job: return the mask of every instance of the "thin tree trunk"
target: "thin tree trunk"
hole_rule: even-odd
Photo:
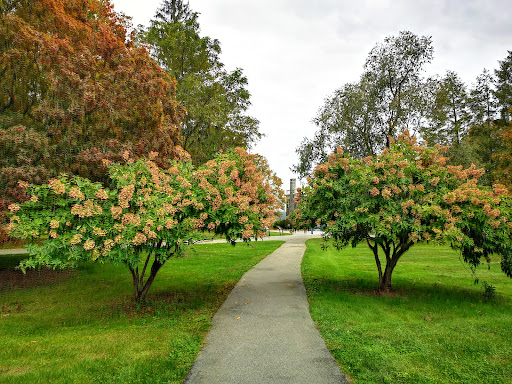
[[[379,279],[379,287],[380,287],[383,281],[382,265],[381,264],[378,253],[378,246],[375,242],[373,245],[371,244],[369,239],[366,239],[368,244],[369,248],[373,251],[377,267],[378,271]]]
[[[138,302],[143,301],[145,300],[147,293],[153,282],[157,273],[160,269],[162,267],[163,263],[161,263],[157,260],[155,259],[151,267],[150,274],[143,287],[141,288],[140,293],[138,298]]]
[[[134,267],[129,264],[128,267],[132,275],[133,280],[133,284],[135,296],[135,301],[139,303],[145,300],[148,292],[158,272],[164,264],[167,259],[175,253],[169,249],[170,255],[162,260],[161,261],[157,259],[154,252],[149,252],[144,262],[143,270],[140,273],[138,266]],[[150,259],[153,255],[154,259],[149,272],[149,275],[145,281],[144,280],[146,271],[149,264]],[[158,249],[162,247],[162,242],[157,244]]]
[[[137,302],[140,300],[138,300],[139,292],[138,286],[139,280],[138,272],[138,268],[137,266],[135,270],[131,265],[128,265],[128,267],[132,275],[134,290],[135,297]]]

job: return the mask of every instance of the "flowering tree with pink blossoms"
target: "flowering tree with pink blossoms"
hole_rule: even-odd
[[[126,164],[109,164],[111,184],[108,188],[83,178],[62,176],[43,185],[22,184],[31,199],[21,204],[13,204],[8,207],[12,212],[9,226],[10,236],[32,240],[32,245],[28,249],[32,257],[21,264],[22,269],[44,266],[59,268],[75,265],[80,261],[119,262],[126,264],[132,275],[136,302],[143,301],[158,272],[168,259],[182,255],[185,244],[197,238],[199,231],[207,229],[225,235],[227,240],[233,242],[240,238],[247,241],[252,237],[261,236],[263,228],[271,225],[275,219],[275,209],[279,208],[280,198],[273,186],[272,173],[257,155],[250,155],[241,148],[226,154],[221,154],[200,168],[195,170],[187,153],[182,150],[180,159],[172,161],[168,169],[159,168],[155,163],[156,153],[149,159],[131,160],[126,153]],[[34,241],[46,235],[49,239],[40,244]]]
[[[473,268],[479,265],[482,259],[489,261],[492,254],[501,255],[501,269],[512,278],[512,199],[505,187],[497,184],[490,188],[481,187],[477,182],[483,171],[472,167],[465,169],[460,166],[445,166],[447,158],[442,155],[444,148],[417,145],[415,139],[405,132],[379,156],[355,159],[347,155],[340,149],[330,157],[327,163],[318,166],[309,182],[309,186],[300,191],[300,203],[296,217],[305,225],[326,225],[326,238],[332,238],[336,247],[341,249],[350,243],[354,246],[363,241],[367,243],[374,256],[379,276],[379,293],[391,290],[392,273],[402,255],[415,244],[421,241],[441,243],[447,242],[460,251],[463,258]]]

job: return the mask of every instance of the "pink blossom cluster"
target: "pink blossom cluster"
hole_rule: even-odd
[[[392,195],[391,190],[389,189],[390,188],[384,187],[381,192],[382,196],[386,199],[389,200]]]
[[[107,255],[115,245],[115,241],[111,239],[105,239],[103,243],[103,248],[102,253],[103,255]]]
[[[111,206],[110,208],[111,214],[114,219],[118,219],[121,216],[122,212],[122,208],[119,206]]]
[[[119,199],[119,206],[123,208],[129,208],[129,202],[134,194],[135,188],[133,184],[124,187],[120,190],[118,201]]]
[[[78,186],[74,186],[70,188],[69,193],[68,193],[70,197],[74,198],[81,201],[85,199],[85,197],[82,192]]]
[[[84,250],[89,251],[87,250],[91,250],[95,248],[95,241],[89,238],[84,242],[83,246]]]
[[[28,189],[29,187],[29,183],[25,181],[21,180],[18,181],[18,186],[24,190]]]
[[[65,186],[60,180],[56,179],[50,179],[48,183],[49,187],[58,195],[66,193]]]
[[[79,216],[80,218],[89,217],[96,215],[101,215],[103,211],[101,206],[95,204],[93,200],[89,199],[82,204],[84,205],[78,204],[74,204],[71,209],[71,214]]]
[[[394,184],[393,183],[390,187],[393,193],[396,194],[400,194],[402,191],[402,189]]]
[[[70,244],[73,245],[79,244],[82,240],[83,239],[83,235],[80,233],[78,233],[73,236],[70,241]]]
[[[126,213],[122,216],[121,220],[122,224],[126,226],[131,225],[135,226],[139,226],[141,223],[141,219],[139,215],[131,213]]]
[[[402,209],[403,212],[406,213],[408,212],[408,208],[414,206],[415,204],[415,202],[411,199],[408,200],[408,201],[401,203]]]
[[[8,208],[11,212],[17,212],[21,209],[20,208],[19,204],[15,203],[13,203],[9,205]]]
[[[99,189],[99,190],[95,192],[95,196],[99,199],[101,200],[105,200],[108,199],[108,195],[104,189]]]
[[[106,236],[106,230],[96,227],[93,230],[93,234],[97,236],[104,237]]]
[[[132,241],[132,243],[136,246],[138,246],[146,243],[147,239],[146,235],[140,232],[137,232]]]

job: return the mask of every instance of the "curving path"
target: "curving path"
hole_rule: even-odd
[[[267,240],[279,239],[287,242],[259,263],[242,277],[212,320],[212,327],[206,339],[206,344],[196,360],[186,380],[187,384],[272,383],[306,383],[311,384],[348,383],[335,361],[327,349],[309,314],[309,306],[301,276],[300,267],[307,239],[318,236],[299,232],[291,236],[274,237]]]

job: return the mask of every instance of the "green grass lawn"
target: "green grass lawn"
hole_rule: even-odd
[[[210,232],[206,231],[201,233],[201,234],[205,240],[221,239],[225,238],[213,232]],[[270,230],[270,235],[271,237],[276,236],[287,235],[291,235],[291,233],[290,232],[285,230],[282,234],[278,232],[280,231],[274,230]],[[268,235],[268,231],[266,231],[266,235]]]
[[[283,243],[277,242],[253,242],[250,247],[240,243],[236,247],[226,244],[196,245],[188,251],[188,257],[168,261],[157,276],[148,296],[150,304],[143,308],[137,308],[133,301],[131,274],[123,265],[89,263],[72,272],[33,272],[17,282],[15,287],[4,284],[0,292],[0,383],[179,383],[183,381],[200,349],[210,325],[211,318],[241,275]],[[0,277],[14,273],[5,269],[18,263],[23,256],[0,256]]]
[[[283,230],[283,231],[281,234],[280,232],[275,230],[271,230],[270,232],[270,236],[284,236],[291,235],[290,231],[288,230]],[[267,233],[268,235],[268,232]]]
[[[503,274],[497,261],[493,261],[490,272],[485,264],[476,271],[479,278],[496,287],[497,298],[492,302],[484,300],[482,285],[474,285],[474,279],[458,259],[458,253],[445,246],[416,245],[401,258],[393,274],[394,292],[386,297],[375,295],[378,279],[377,271],[372,253],[365,244],[339,252],[331,247],[325,252],[320,249],[321,239],[307,241],[307,251],[301,268],[308,293],[311,314],[328,346],[344,373],[355,383],[512,383],[512,280]]]

